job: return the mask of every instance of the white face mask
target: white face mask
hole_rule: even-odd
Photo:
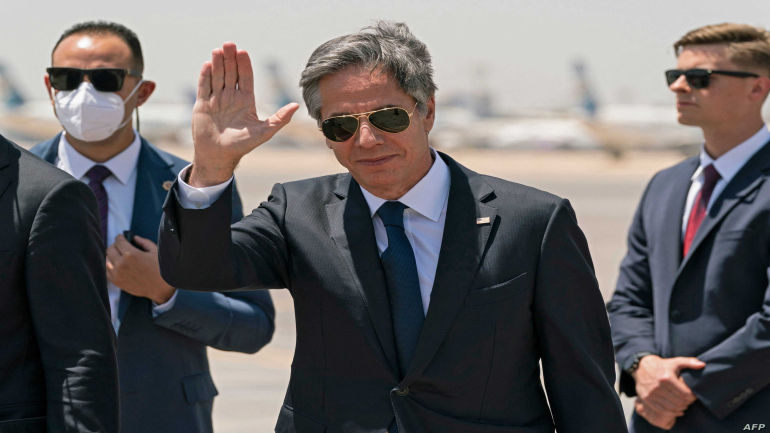
[[[99,141],[109,138],[113,133],[131,121],[131,117],[123,121],[125,113],[125,101],[120,96],[113,92],[98,92],[91,83],[83,81],[78,88],[72,91],[60,91],[55,96],[55,109],[58,119],[68,134],[79,140],[88,142]],[[140,81],[125,100],[130,99],[137,90],[144,80]]]

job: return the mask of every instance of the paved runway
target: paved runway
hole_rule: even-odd
[[[614,289],[618,266],[625,252],[625,236],[634,210],[648,179],[657,171],[684,158],[677,153],[634,154],[617,161],[602,153],[557,152],[551,153],[528,153],[504,151],[463,151],[447,152],[460,162],[477,171],[539,188],[570,199],[576,211],[579,223],[587,236],[603,296],[608,299]],[[214,406],[215,430],[219,433],[272,432],[287,386],[295,342],[295,324],[291,298],[286,290],[272,292],[277,310],[277,329],[271,344],[255,355],[236,354],[210,350],[212,371],[219,393]],[[245,158],[236,174],[245,209],[251,209],[266,199],[273,184],[343,171],[329,150],[285,150],[273,145],[256,150]],[[166,148],[189,159],[189,149]],[[630,401],[624,398],[624,405],[628,414]]]

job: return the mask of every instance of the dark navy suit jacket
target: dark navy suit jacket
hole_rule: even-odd
[[[410,368],[403,372],[398,365],[387,287],[377,247],[370,211],[359,184],[348,173],[275,185],[268,200],[237,224],[229,225],[230,194],[226,192],[207,209],[183,209],[173,186],[166,203],[159,241],[161,272],[167,282],[200,290],[237,289],[249,284],[252,288],[288,288],[294,300],[298,339],[288,389],[275,430],[279,433],[383,433],[396,417],[400,433],[564,433],[627,433],[620,402],[614,389],[615,373],[609,323],[595,276],[587,244],[568,201],[535,189],[472,172],[441,152],[451,177],[444,232],[429,308]],[[547,397],[541,381],[541,361]]]
[[[174,432],[212,432],[211,416],[213,399],[218,394],[208,369],[207,345],[221,350],[254,353],[271,341],[274,328],[274,308],[268,292],[251,291],[222,293],[202,293],[179,290],[174,307],[153,319],[151,300],[122,292],[119,307],[118,360],[121,394],[121,433]],[[168,191],[162,185],[167,181],[173,181],[188,162],[160,150],[143,139],[137,167],[138,173],[131,230],[137,235],[157,243],[159,225],[163,213],[162,207]],[[57,157],[60,134],[53,139],[34,146],[31,151],[53,165]],[[232,221],[237,223],[243,216],[239,195],[234,188]]]
[[[617,359],[622,368],[628,368],[635,353],[648,350],[665,358],[681,356],[696,357],[707,364],[704,370],[684,370],[682,377],[699,399],[677,421],[672,431],[704,433],[742,431],[747,424],[770,424],[770,312],[770,291],[767,286],[770,261],[770,183],[765,181],[770,173],[770,145],[765,144],[743,167],[715,200],[697,233],[687,257],[682,258],[681,230],[686,197],[691,184],[691,177],[700,164],[697,156],[659,173],[651,180],[643,196],[629,233],[627,255],[622,263],[616,292],[608,305]],[[660,432],[635,413],[631,423],[633,432]],[[636,395],[634,379],[624,371],[621,376],[620,391],[632,396]]]

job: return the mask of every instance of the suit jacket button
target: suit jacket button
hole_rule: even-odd
[[[673,310],[671,313],[671,318],[675,323],[679,322],[682,318],[682,314],[681,312],[677,310]]]
[[[396,394],[400,396],[405,396],[409,393],[409,389],[408,387],[404,387],[406,388],[396,390]]]

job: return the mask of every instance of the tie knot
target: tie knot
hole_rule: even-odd
[[[403,213],[407,206],[402,203],[397,201],[388,201],[381,205],[377,212],[385,226],[396,226],[403,229]]]
[[[721,176],[712,163],[704,168],[704,184],[715,184],[721,177]]]
[[[106,178],[112,175],[111,171],[106,167],[102,165],[96,165],[87,171],[86,176],[93,182],[102,183]]]

